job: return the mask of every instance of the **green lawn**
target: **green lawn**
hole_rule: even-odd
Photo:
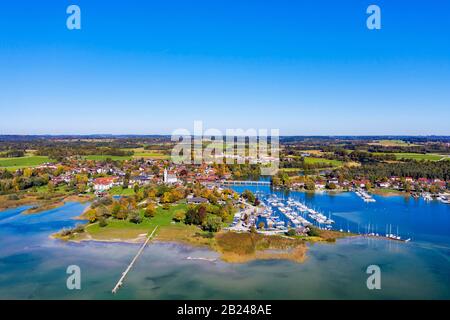
[[[34,167],[50,161],[49,157],[45,156],[24,156],[26,157],[10,158],[0,158],[0,166],[1,168],[5,168],[9,170],[15,170],[28,167]]]
[[[143,219],[142,223],[138,224],[131,223],[127,220],[107,219],[108,226],[104,227],[100,227],[98,223],[91,224],[86,229],[87,232],[95,238],[100,239],[125,239],[134,238],[141,234],[151,232],[155,226],[163,227],[171,225],[172,220],[174,215],[177,210],[187,210],[187,204],[178,204],[170,207],[170,210],[165,210],[161,207],[157,207],[155,216],[151,218],[144,217],[142,209],[141,212]]]
[[[123,189],[122,186],[115,186],[110,189],[109,192],[112,195],[128,196],[135,195],[134,188],[129,188]]]
[[[102,155],[89,155],[87,156],[83,156],[83,158],[87,160],[98,161],[103,161],[107,159],[110,159],[114,161],[119,161],[128,160],[132,158],[129,156],[120,156]]]

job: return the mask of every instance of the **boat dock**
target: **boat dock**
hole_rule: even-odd
[[[376,200],[366,191],[361,188],[359,188],[355,190],[355,192],[360,198],[364,200],[364,202],[376,202]]]
[[[157,225],[148,237],[136,255],[123,273],[121,277],[115,286],[112,290],[112,294],[118,293],[117,292],[123,284],[123,282],[125,278],[141,254],[148,243],[151,239],[156,230],[157,230],[158,226]]]

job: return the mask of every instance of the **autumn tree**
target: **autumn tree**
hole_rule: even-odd
[[[90,209],[85,213],[85,217],[92,223],[95,223],[93,222],[97,221],[97,213],[96,209]]]
[[[145,217],[146,217],[150,218],[155,216],[156,211],[155,206],[151,203],[149,204],[148,204],[144,212]]]

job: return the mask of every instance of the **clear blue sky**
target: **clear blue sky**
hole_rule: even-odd
[[[203,120],[206,127],[224,128],[279,128],[282,135],[401,134],[425,135],[434,134],[450,135],[450,1],[408,0],[372,1],[352,0],[331,1],[241,0],[119,0],[111,1],[89,0],[43,0],[39,1],[1,0],[0,5],[0,134],[81,134],[102,133],[125,134],[169,134],[178,127],[192,129],[194,120]],[[372,32],[366,28],[366,9],[369,4],[378,4],[382,11],[382,30]],[[82,30],[70,31],[66,28],[66,7],[71,4],[79,5],[82,12]]]

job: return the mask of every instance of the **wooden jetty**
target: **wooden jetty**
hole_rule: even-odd
[[[125,278],[134,265],[138,258],[141,254],[148,243],[151,239],[156,230],[157,230],[158,226],[156,226],[152,232],[148,237],[136,255],[123,273],[121,277],[115,286],[112,290],[112,294],[118,293],[117,292],[123,284]]]

